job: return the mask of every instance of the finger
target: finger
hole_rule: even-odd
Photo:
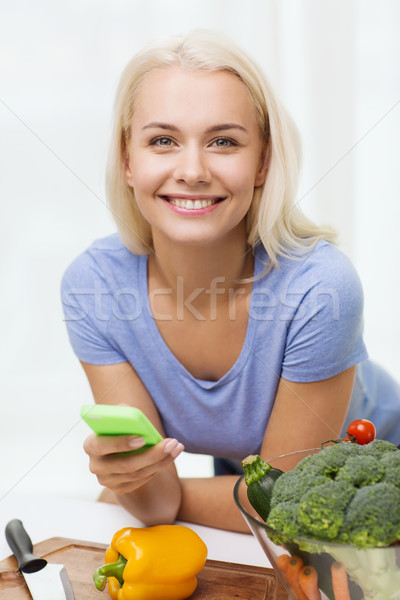
[[[147,465],[139,469],[135,468],[132,472],[130,468],[132,462],[127,460],[122,460],[118,458],[114,459],[114,456],[106,457],[96,457],[91,460],[89,466],[90,471],[96,475],[100,484],[111,489],[116,492],[121,493],[121,489],[128,489],[133,490],[143,485],[172,462],[173,458],[169,455],[164,455],[164,458],[158,462]]]
[[[116,453],[112,455],[113,467],[116,472],[131,472],[138,471],[145,468],[160,464],[165,465],[166,461],[170,462],[176,458],[184,450],[184,446],[175,439],[167,438],[157,444],[144,450],[139,449],[139,451],[134,453]],[[135,439],[130,442],[130,448],[135,445]]]
[[[156,447],[138,454],[114,454],[103,456],[91,455],[89,466],[90,471],[96,475],[100,484],[115,490],[123,484],[132,485],[131,490],[144,484],[144,481],[153,476],[168,466],[184,449],[183,445],[176,441],[168,439],[162,442]]]
[[[92,464],[97,471],[95,465],[99,464],[101,469],[107,468],[109,472],[117,474],[129,476],[132,480],[137,480],[157,472],[164,468],[169,464],[184,450],[184,446],[175,439],[167,439],[154,446],[144,451],[131,454],[122,453],[109,455],[108,456],[92,457]],[[96,458],[100,458],[100,462],[96,462]]]
[[[133,451],[131,450],[142,448],[146,442],[141,436],[127,435],[102,435],[90,434],[85,440],[83,446],[85,452],[90,456],[104,456],[119,453]]]
[[[175,439],[167,438],[158,444],[162,447],[164,453],[168,454],[174,459],[180,455],[184,449],[184,445]]]

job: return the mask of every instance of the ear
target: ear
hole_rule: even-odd
[[[268,143],[263,149],[261,156],[259,168],[256,174],[255,183],[255,187],[258,187],[264,184],[267,176],[269,164],[270,152],[270,144]]]
[[[133,176],[130,164],[130,159],[128,154],[126,151],[125,155],[124,164],[125,178],[127,183],[132,187],[133,185]]]

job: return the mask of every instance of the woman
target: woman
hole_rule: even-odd
[[[357,366],[368,358],[362,339],[362,291],[357,275],[347,258],[332,244],[332,232],[315,227],[295,205],[300,156],[296,128],[274,96],[257,66],[237,48],[210,34],[196,33],[150,45],[131,60],[122,76],[115,103],[115,125],[108,169],[108,199],[120,233],[97,241],[70,265],[63,279],[63,301],[71,343],[88,378],[96,403],[125,403],[141,408],[166,439],[139,454],[121,454],[144,443],[136,436],[88,437],[84,446],[90,458],[90,469],[130,512],[147,524],[184,520],[237,531],[247,530],[231,496],[236,475],[199,479],[179,479],[173,462],[183,449],[226,459],[233,464],[253,452],[266,458],[317,446],[323,441],[340,435],[347,415],[365,416],[365,397],[358,392],[348,413]],[[282,459],[281,468],[294,467],[293,459]]]

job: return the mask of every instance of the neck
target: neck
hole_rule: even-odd
[[[157,233],[153,237],[155,251],[149,258],[149,275],[154,277],[158,284],[171,289],[174,296],[180,293],[190,294],[199,289],[207,290],[207,293],[218,288],[217,296],[219,301],[229,298],[229,292],[243,286],[239,280],[253,276],[254,264],[253,257],[247,246],[244,222],[237,231],[232,231],[228,236],[206,245],[187,245],[177,244],[159,237]]]

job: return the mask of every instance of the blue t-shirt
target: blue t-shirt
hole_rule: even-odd
[[[240,459],[249,454],[259,453],[274,401],[280,377],[297,382],[308,382],[326,379],[368,358],[362,338],[362,320],[363,296],[360,281],[350,261],[335,246],[323,241],[305,256],[294,259],[281,258],[279,267],[259,277],[265,271],[267,256],[262,245],[255,249],[255,279],[252,290],[247,331],[242,351],[232,368],[218,381],[201,380],[192,376],[173,354],[160,334],[150,308],[147,279],[147,255],[133,255],[115,234],[96,241],[68,267],[62,281],[62,298],[67,328],[72,346],[78,358],[83,362],[101,365],[129,362],[145,385],[160,414],[166,434],[179,440],[189,452]]]

